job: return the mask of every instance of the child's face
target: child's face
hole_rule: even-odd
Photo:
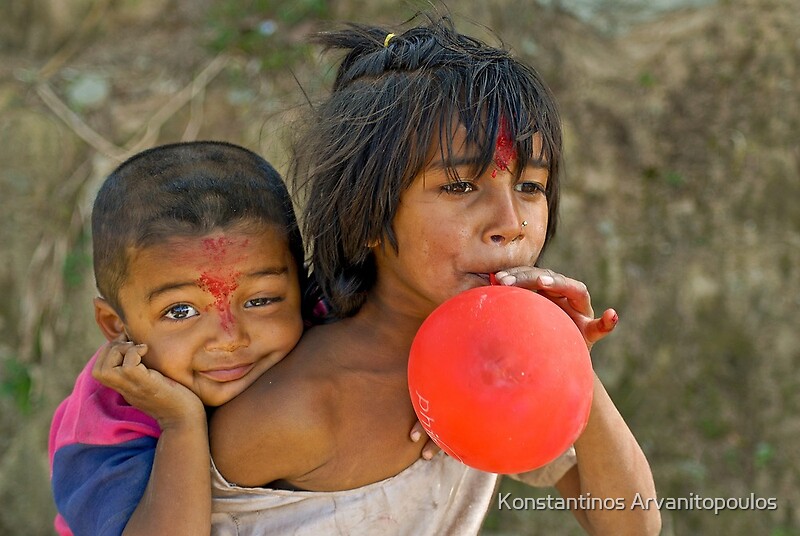
[[[464,290],[489,284],[488,275],[507,268],[534,264],[544,244],[548,217],[548,207],[544,192],[548,179],[548,169],[531,165],[524,170],[519,180],[515,180],[516,155],[508,150],[507,141],[501,136],[495,153],[495,164],[482,176],[474,177],[471,170],[472,156],[465,148],[463,126],[454,139],[452,161],[463,164],[456,167],[459,182],[452,182],[444,168],[437,147],[433,161],[401,195],[400,202],[393,224],[399,248],[397,255],[391,248],[375,248],[379,287],[400,293],[394,297],[410,304],[417,304],[425,314],[447,299]]]
[[[202,237],[174,238],[163,244],[136,250],[130,254],[129,275],[120,291],[119,299],[126,318],[125,328],[131,341],[147,344],[148,350],[143,359],[144,364],[191,389],[207,406],[218,406],[238,395],[265,371],[285,356],[299,340],[303,329],[300,307],[300,293],[297,270],[284,233],[274,226],[264,226],[257,232],[216,232]]]

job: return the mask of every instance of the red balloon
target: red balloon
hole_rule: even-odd
[[[591,406],[594,376],[588,351],[582,335],[570,317],[554,303],[534,292],[516,287],[485,286],[463,292],[441,304],[422,324],[411,346],[408,369],[410,395],[418,419],[436,444],[449,455],[472,467],[489,472],[511,474],[534,470],[552,461],[569,448],[586,426]]]

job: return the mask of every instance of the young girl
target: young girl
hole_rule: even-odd
[[[341,320],[310,330],[291,354],[215,414],[211,424],[211,450],[219,472],[214,473],[213,530],[221,534],[270,533],[476,534],[493,496],[499,476],[474,470],[440,453],[430,461],[419,460],[420,444],[409,440],[407,431],[415,419],[406,384],[408,351],[420,324],[438,304],[462,291],[489,283],[492,273],[501,284],[521,286],[549,297],[572,317],[590,346],[613,329],[617,317],[612,309],[595,319],[585,285],[534,265],[556,228],[562,135],[554,99],[536,72],[507,53],[456,32],[448,19],[433,19],[403,32],[357,25],[318,37],[325,47],[345,50],[331,96],[314,110],[311,126],[297,141],[294,174],[308,186],[304,221],[311,244],[313,274]],[[655,497],[651,472],[642,451],[597,377],[590,420],[573,448],[544,468],[517,478],[535,485],[555,485],[563,496],[619,499],[630,506],[633,496]],[[656,534],[661,523],[657,509],[574,510],[577,520],[592,534]]]

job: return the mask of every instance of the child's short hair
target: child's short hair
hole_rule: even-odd
[[[296,142],[293,172],[299,185],[307,187],[304,220],[306,236],[313,240],[311,263],[315,278],[339,317],[356,313],[375,279],[374,261],[366,245],[382,239],[397,250],[397,242],[392,226],[401,193],[428,163],[431,147],[440,142],[445,165],[452,170],[454,121],[466,128],[467,142],[477,153],[476,174],[484,173],[494,162],[497,136],[502,127],[516,143],[518,175],[529,162],[542,161],[550,171],[546,191],[549,216],[545,243],[555,235],[559,195],[559,172],[562,144],[560,121],[554,97],[536,71],[504,51],[457,32],[448,17],[428,18],[426,23],[396,34],[385,28],[352,24],[344,30],[320,34],[315,40],[328,49],[345,49],[330,98],[315,108],[304,135]],[[534,148],[534,134],[541,135],[541,151]]]
[[[265,160],[247,149],[224,142],[201,141],[164,145],[144,151],[128,159],[109,175],[98,192],[92,211],[92,229],[94,270],[98,291],[124,319],[124,313],[119,302],[119,292],[127,276],[129,248],[144,248],[162,243],[170,238],[180,236],[202,236],[218,228],[229,229],[235,226],[251,226],[255,224],[272,224],[283,228],[300,275],[301,288],[305,288],[304,250],[290,196],[280,174]]]

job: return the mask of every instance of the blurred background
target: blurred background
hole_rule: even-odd
[[[461,30],[493,42],[501,40],[542,73],[559,99],[566,133],[566,169],[560,230],[542,264],[588,283],[596,311],[615,306],[622,319],[615,333],[593,350],[594,365],[648,456],[661,497],[776,498],[778,509],[766,511],[663,510],[664,534],[800,535],[800,374],[800,145],[800,4],[795,0],[585,0],[459,0],[448,5]],[[48,481],[46,438],[53,409],[70,390],[76,374],[103,340],[92,318],[93,283],[88,218],[94,194],[106,174],[128,156],[154,144],[192,139],[224,139],[247,146],[287,170],[286,134],[309,98],[321,97],[330,84],[334,59],[307,44],[307,34],[341,20],[400,23],[426,4],[409,0],[1,0],[0,12],[0,467],[0,535],[51,535],[53,508]],[[554,511],[498,511],[495,504],[484,526],[484,534],[582,534],[569,513]],[[502,489],[516,497],[540,496],[553,490],[532,491],[506,481]]]

